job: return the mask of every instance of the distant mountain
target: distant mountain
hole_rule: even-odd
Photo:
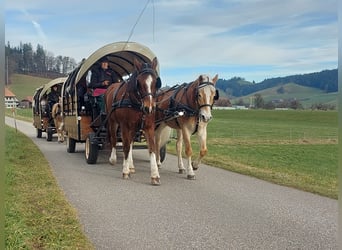
[[[291,83],[307,87],[318,89],[326,93],[337,92],[338,90],[338,72],[337,68],[332,70],[324,70],[319,72],[304,74],[293,75],[289,76],[266,79],[259,83],[254,83],[246,81],[240,77],[235,77],[228,80],[220,79],[217,81],[216,86],[220,91],[221,96],[226,96],[231,98],[247,96],[253,93],[264,90],[270,88],[279,87],[281,92],[281,86]]]

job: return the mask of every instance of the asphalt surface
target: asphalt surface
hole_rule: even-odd
[[[187,180],[185,175],[178,174],[176,157],[168,154],[160,172],[161,178],[161,186],[151,186],[148,154],[146,149],[135,149],[133,154],[136,172],[129,181],[121,179],[122,155],[119,151],[117,166],[108,164],[109,150],[101,150],[97,164],[88,166],[84,158],[84,144],[77,144],[75,153],[67,153],[65,144],[58,143],[55,136],[52,142],[46,141],[44,132],[42,138],[36,138],[36,131],[31,123],[17,121],[17,128],[31,138],[43,153],[50,164],[58,183],[69,201],[77,210],[85,232],[97,249],[263,249],[320,249],[324,250],[337,249],[338,202],[335,200],[277,185],[202,164],[196,172],[196,180]],[[6,117],[6,124],[14,126],[13,119]]]

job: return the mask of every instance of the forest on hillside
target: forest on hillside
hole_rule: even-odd
[[[324,70],[320,72],[317,72],[305,74],[300,74],[283,77],[278,77],[274,78],[266,79],[259,83],[253,83],[245,81],[244,78],[238,77],[234,77],[228,80],[221,79],[220,78],[216,84],[216,87],[226,93],[227,96],[234,97],[239,97],[248,95],[258,91],[289,83],[295,83],[302,86],[311,87],[323,90],[327,93],[336,92],[338,91],[338,69],[333,69],[331,70]]]
[[[5,54],[6,60],[5,64],[6,68],[7,76],[9,76],[14,73],[31,75],[49,78],[54,78],[67,75],[71,71],[78,65],[75,59],[68,56],[61,56],[63,55],[54,56],[54,54],[50,52],[45,50],[42,45],[38,44],[34,49],[31,43],[22,43],[18,46],[11,46],[9,41],[5,47]],[[5,81],[8,82],[8,79]]]

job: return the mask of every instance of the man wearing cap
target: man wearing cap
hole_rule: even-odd
[[[58,92],[58,87],[59,86],[55,85],[51,87],[51,90],[49,94],[47,95],[48,99],[49,108],[50,112],[52,110],[52,106],[56,103],[59,102],[60,94],[59,90]]]
[[[119,78],[115,72],[109,67],[109,61],[107,57],[104,57],[100,59],[100,66],[98,69],[92,70],[91,75],[91,80],[88,87],[93,89],[93,96],[95,97],[98,104],[100,108],[101,113],[105,113],[104,93],[105,93],[107,89],[112,83],[119,82]]]

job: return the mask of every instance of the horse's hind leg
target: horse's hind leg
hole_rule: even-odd
[[[155,130],[155,136],[156,154],[156,159],[158,168],[160,168],[162,163],[161,162],[160,150],[168,141],[170,137],[171,132],[171,128],[162,124]]]
[[[182,155],[182,151],[183,137],[182,130],[177,129],[177,138],[176,147],[178,162],[178,169],[180,174],[181,174],[185,173],[186,169],[185,171]]]
[[[61,142],[64,142],[65,138],[64,133],[64,123],[61,124],[63,124],[61,130]]]

